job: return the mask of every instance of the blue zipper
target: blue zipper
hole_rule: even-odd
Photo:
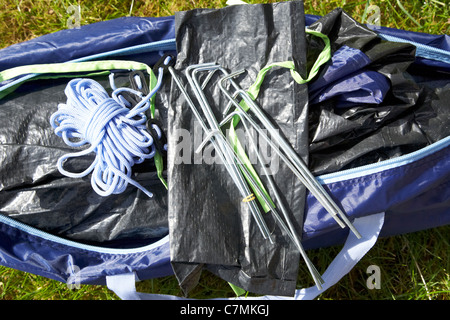
[[[329,184],[356,178],[364,176],[399,167],[419,160],[436,152],[437,152],[450,145],[450,136],[417,151],[395,158],[351,169],[340,171],[334,173],[322,175],[317,177],[318,181],[323,184]]]
[[[109,56],[122,56],[132,54],[146,53],[150,52],[161,51],[171,51],[176,50],[176,45],[175,38],[171,39],[164,40],[142,44],[120,49],[118,49],[85,57],[76,59],[69,61],[70,62],[80,62],[103,58]]]
[[[423,44],[413,41],[389,35],[383,33],[379,33],[379,35],[382,39],[394,42],[408,43],[414,45],[416,48],[416,56],[424,58],[438,61],[443,62],[450,64],[450,52],[448,51]]]
[[[51,234],[46,232],[30,226],[4,215],[0,214],[0,223],[2,223],[31,235],[53,242],[78,249],[95,252],[109,254],[127,254],[140,253],[152,250],[157,248],[169,241],[169,235],[151,244],[144,246],[136,248],[118,249],[120,248],[111,248],[89,245],[77,242],[70,240],[57,236]]]

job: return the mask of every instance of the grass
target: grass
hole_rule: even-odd
[[[337,284],[321,295],[318,299],[329,300],[357,299],[398,300],[450,300],[450,267],[448,254],[450,225],[438,228],[381,239],[377,243],[352,271]],[[7,46],[66,28],[73,12],[69,9],[71,5],[79,5],[81,14],[80,24],[84,25],[125,16],[167,16],[179,11],[197,8],[219,8],[227,5],[225,0],[126,1],[114,0],[105,1],[27,0],[4,0],[0,5],[0,49]],[[450,6],[443,0],[408,1],[392,0],[365,1],[327,0],[304,0],[306,14],[324,15],[337,7],[342,7],[359,22],[370,22],[373,14],[372,8],[379,8],[381,16],[381,25],[401,29],[437,34],[450,34]],[[0,266],[0,299],[9,300],[113,300],[119,298],[104,286],[83,285],[78,289],[69,289],[66,284],[35,275]],[[225,281],[204,272],[201,278],[200,283],[190,296],[194,298],[203,298],[233,296],[233,292]],[[177,295],[182,295],[177,282],[173,276],[143,281],[137,284],[137,291]],[[321,267],[322,273],[341,248],[337,246],[308,251],[308,255],[316,266]],[[371,265],[380,266],[381,276],[381,289],[368,289],[366,283],[368,277],[367,268]],[[304,287],[314,285],[305,268],[301,267],[298,284]],[[263,1],[248,1],[254,3]]]
[[[73,13],[69,8],[75,5],[80,5],[81,19],[80,24],[83,25],[130,15],[137,16],[167,16],[172,15],[177,11],[189,10],[196,8],[218,8],[226,5],[226,0],[215,0],[131,1],[109,0],[105,1],[47,0],[34,1],[28,0],[3,0],[0,6],[0,26],[2,33],[0,40],[0,48],[37,37],[49,33],[66,28]],[[305,13],[323,15],[337,7],[342,7],[357,20],[363,18],[365,23],[374,13],[368,10],[370,5],[379,7],[381,16],[381,25],[401,29],[418,31],[435,34],[450,34],[450,7],[445,0],[408,1],[392,0],[378,0],[374,1],[360,0],[351,1],[343,0],[304,0]],[[253,0],[248,3],[265,2],[269,3],[274,1]]]

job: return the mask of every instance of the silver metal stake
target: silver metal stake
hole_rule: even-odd
[[[168,69],[177,85],[183,94],[191,109],[198,121],[202,127],[203,131],[208,134],[211,134],[211,141],[221,159],[239,190],[243,198],[248,197],[251,193],[239,170],[236,167],[234,161],[230,159],[229,150],[224,150],[225,146],[220,139],[225,138],[221,132],[219,126],[215,129],[210,130],[205,123],[192,100],[187,92],[178,76],[172,66],[168,68]],[[261,214],[254,200],[247,202],[254,218],[264,238],[273,243],[273,240],[271,239],[269,230],[263,219]]]
[[[287,143],[277,130],[266,117],[259,107],[248,95],[245,91],[240,88],[236,90],[238,94],[242,96],[245,102],[264,125],[274,139],[286,154],[289,159],[288,161],[279,151],[279,148],[274,147],[275,150],[296,175],[332,216],[341,227],[346,227],[338,217],[339,216],[356,236],[358,239],[362,237],[360,234],[333,200],[323,187],[312,174],[308,169],[302,160],[293,149],[291,145]],[[244,72],[246,70],[242,70],[226,76],[219,82],[219,86],[224,93],[238,109],[245,113],[245,117],[251,121],[252,121],[245,111],[224,87],[224,83],[230,79]],[[266,139],[266,141],[273,146],[272,141],[264,134],[261,135]],[[232,85],[236,87],[236,83]]]

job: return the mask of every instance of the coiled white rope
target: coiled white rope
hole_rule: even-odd
[[[69,82],[65,90],[68,101],[64,104],[59,104],[56,112],[51,115],[50,122],[56,135],[60,136],[68,146],[75,147],[91,145],[81,151],[67,154],[59,158],[57,164],[58,170],[67,177],[80,178],[92,173],[91,184],[96,193],[102,196],[122,193],[130,183],[141,190],[150,198],[154,195],[137,182],[132,179],[132,166],[153,157],[156,153],[153,137],[147,130],[146,124],[147,118],[145,113],[150,107],[150,100],[160,87],[162,82],[162,72],[160,68],[157,85],[137,104],[132,108],[126,107],[126,102],[121,99],[120,92],[127,91],[137,95],[143,94],[130,88],[118,88],[114,90],[110,97],[104,88],[97,82],[91,79],[74,79]],[[70,158],[82,157],[93,152],[97,155],[91,165],[82,172],[69,172],[64,167],[64,162]]]

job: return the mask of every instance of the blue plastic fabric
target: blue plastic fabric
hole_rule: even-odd
[[[387,236],[418,231],[434,227],[450,224],[450,139],[447,138],[441,149],[421,159],[402,166],[366,175],[362,174],[358,177],[326,184],[326,187],[348,215],[353,218],[384,211],[386,215],[386,219],[381,236]],[[308,195],[306,207],[307,216],[304,225],[304,232],[305,248],[311,248],[325,247],[344,241],[349,231],[341,229],[312,196]]]
[[[363,69],[372,62],[364,53],[357,49],[343,46],[334,53],[330,62],[326,65],[325,70],[322,76],[310,84],[309,89],[309,95],[310,103],[313,104],[324,101],[331,98],[335,98],[336,107],[344,107],[353,103],[365,103],[378,104],[382,102],[387,92],[391,87],[386,77],[377,72]]]
[[[320,89],[327,87],[331,83],[342,78],[350,75],[358,71],[371,63],[369,57],[359,50],[344,45],[335,52],[332,57],[330,62],[326,66],[326,70],[321,77],[310,83],[309,88],[310,99],[314,99]]]
[[[337,97],[335,108],[344,108],[347,106],[352,106],[352,103],[359,103],[378,104],[382,102],[386,94],[390,88],[387,78],[375,71],[361,71],[342,79],[339,82],[328,87],[324,93],[324,96],[314,99],[311,103],[321,102],[332,97]]]
[[[143,279],[162,277],[173,274],[170,264],[169,241],[162,241],[160,246],[158,242],[149,248],[134,252],[123,253],[119,251],[112,253],[106,253],[94,247],[90,250],[83,249],[49,240],[4,223],[0,223],[0,264],[8,267],[46,277],[57,281],[66,282],[72,278],[75,283],[88,284],[105,284],[106,275],[119,274],[134,271]]]
[[[124,17],[82,26],[80,28],[66,29],[13,45],[1,50],[0,61],[0,71],[22,65],[64,62],[100,53],[142,44],[175,38],[174,23],[174,16],[156,18],[152,17]],[[159,58],[158,54],[151,55],[144,54],[133,57],[133,60],[153,65]]]

